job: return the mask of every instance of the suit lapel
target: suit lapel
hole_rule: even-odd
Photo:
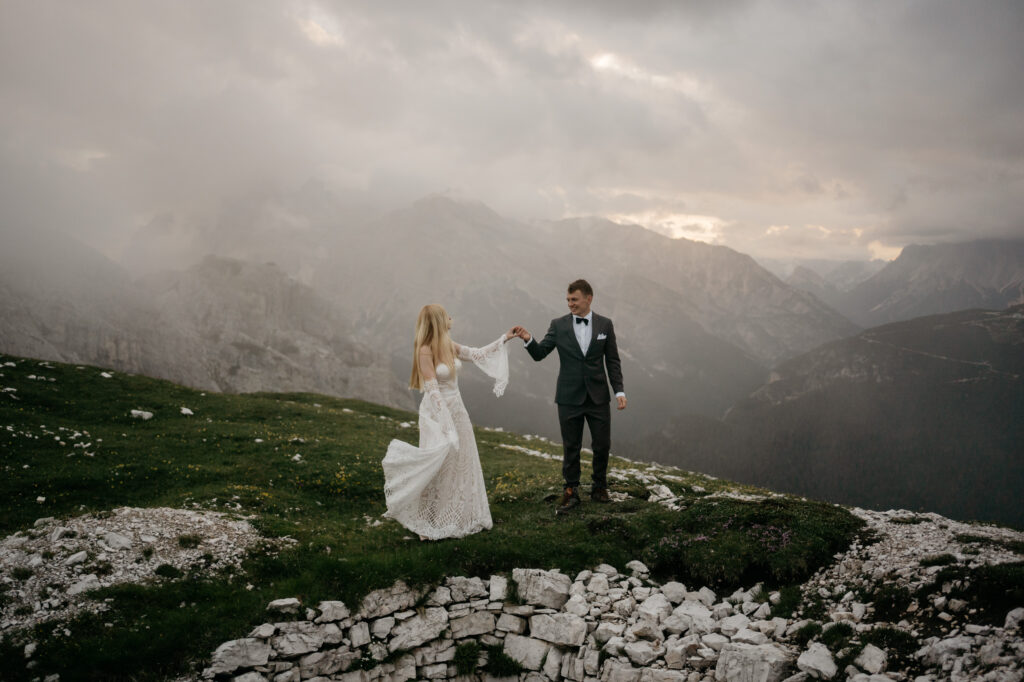
[[[593,313],[591,321],[591,340],[586,353],[585,357],[589,357],[597,345],[598,336],[603,326],[603,320],[595,313]]]

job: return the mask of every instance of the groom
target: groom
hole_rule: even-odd
[[[580,460],[584,422],[588,422],[592,439],[593,463],[591,498],[594,502],[609,502],[606,477],[611,429],[609,379],[614,390],[618,409],[625,409],[626,401],[616,340],[612,320],[592,312],[593,289],[586,280],[580,279],[569,284],[566,301],[571,314],[552,320],[544,339],[536,342],[526,328],[518,327],[512,331],[525,341],[525,348],[536,361],[542,360],[553,350],[558,349],[560,366],[555,399],[557,405],[564,452],[563,459],[564,494],[556,510],[557,514],[564,514],[579,506]]]

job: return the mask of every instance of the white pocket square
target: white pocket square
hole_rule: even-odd
[[[603,333],[600,333],[597,338],[597,340],[607,339],[607,335]]]

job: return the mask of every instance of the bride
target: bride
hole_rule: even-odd
[[[473,428],[460,394],[456,377],[464,359],[470,361],[495,380],[494,393],[500,397],[508,384],[508,362],[505,343],[513,337],[511,330],[484,348],[473,348],[454,343],[448,334],[453,320],[440,305],[433,304],[422,307],[417,319],[410,387],[424,392],[419,411],[420,447],[392,439],[382,464],[385,476],[386,517],[393,518],[423,539],[461,537],[491,528],[492,524]]]

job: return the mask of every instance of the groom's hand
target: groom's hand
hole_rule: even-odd
[[[617,396],[617,410],[624,410],[627,404],[627,400],[625,396]]]

